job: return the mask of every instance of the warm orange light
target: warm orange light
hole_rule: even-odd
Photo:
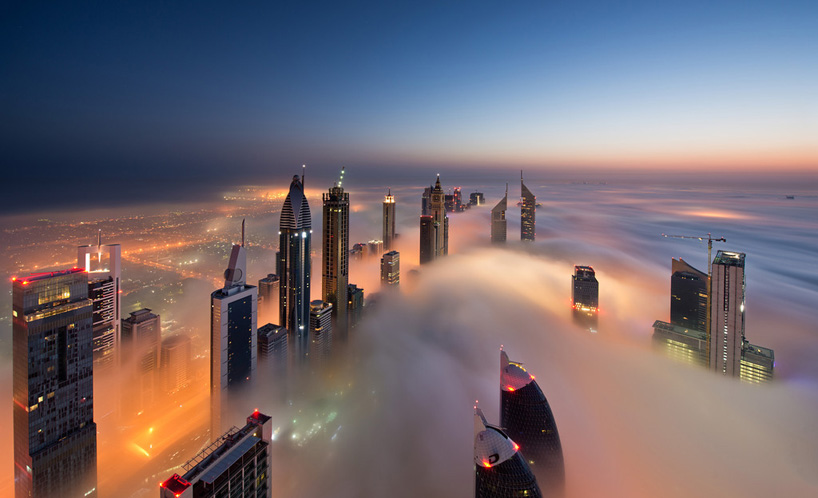
[[[17,277],[15,276],[11,278],[12,282],[15,282],[17,279]]]
[[[491,467],[491,463],[487,460],[482,460],[482,465],[487,468],[489,468]]]
[[[512,386],[508,385],[510,386],[507,386],[507,390],[513,392],[515,390]]]
[[[515,451],[518,451],[520,447],[519,446],[516,442],[513,442],[513,447]]]

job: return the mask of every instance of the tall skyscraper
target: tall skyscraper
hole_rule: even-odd
[[[520,446],[516,443],[499,427],[488,424],[481,410],[475,406],[474,430],[475,498],[503,498],[522,497],[541,498],[542,494],[532,471],[520,450]]]
[[[553,413],[547,400],[534,378],[523,367],[521,363],[511,362],[505,352],[501,350],[501,416],[500,425],[506,429],[508,435],[518,443],[524,456],[545,487],[545,495],[560,495],[564,482],[564,463],[560,439]]]
[[[210,383],[211,409],[211,437],[221,434],[224,429],[222,420],[230,408],[235,409],[239,393],[254,379],[257,363],[257,287],[246,284],[246,252],[244,248],[244,223],[242,229],[242,244],[233,246],[225,276],[224,287],[211,293],[211,348]]]
[[[739,376],[741,367],[741,354],[745,328],[744,315],[745,281],[745,254],[719,250],[712,264],[710,348],[709,356],[711,369],[728,376]]]
[[[349,271],[349,194],[344,191],[340,184],[336,184],[323,195],[323,258],[322,291],[323,301],[332,304],[332,313],[340,339],[345,340],[347,331],[346,295]]]
[[[395,229],[395,199],[393,195],[391,195],[391,190],[390,188],[383,202],[383,251],[390,251],[394,249]]]
[[[472,192],[474,193],[470,193],[470,196],[469,205],[474,206],[478,206],[483,205],[485,201],[484,198],[484,194],[481,192]]]
[[[432,185],[428,187],[424,188],[424,191],[422,195],[421,204],[422,209],[421,210],[421,215],[431,215],[431,194],[433,189]]]
[[[504,196],[492,210],[491,213],[491,243],[504,243],[507,239],[507,228],[506,213],[507,207],[508,185],[506,185],[506,191]]]
[[[349,284],[348,289],[348,308],[350,329],[356,327],[362,316],[364,304],[364,293],[363,289],[354,284]]]
[[[96,425],[94,421],[93,360],[93,302],[88,297],[88,273],[78,267],[63,271],[33,274],[28,277],[13,279],[13,383],[14,473],[16,497],[96,496]]]
[[[120,370],[127,377],[129,388],[122,393],[122,405],[125,412],[130,415],[134,415],[150,407],[158,395],[161,333],[161,321],[159,315],[152,313],[150,309],[145,308],[131,313],[129,317],[122,320],[121,327],[120,358]]]
[[[331,356],[333,334],[332,319],[331,320],[333,305],[329,303],[320,300],[313,300],[310,306],[310,352],[311,362],[324,362]]]
[[[212,444],[182,466],[185,471],[184,475],[174,474],[160,484],[160,498],[213,498],[220,497],[251,498],[272,497],[272,487],[270,481],[272,454],[270,447],[272,439],[271,417],[256,411],[247,418],[247,424],[241,429],[233,427],[218,438]]]
[[[428,263],[434,259],[435,251],[435,238],[436,232],[434,222],[434,218],[430,215],[422,215],[420,218],[420,238],[419,259],[419,263],[422,264]]]
[[[526,186],[523,182],[522,170],[521,172],[521,230],[521,240],[528,241],[534,241],[536,232],[535,225],[536,197]]]
[[[444,193],[441,187],[439,174],[431,194],[430,207],[430,213],[433,218],[435,234],[434,259],[448,254],[448,217],[446,213],[444,202]]]
[[[192,350],[190,337],[186,335],[177,334],[162,340],[160,359],[160,370],[163,381],[164,389],[165,393],[170,394],[176,393],[190,385],[191,379],[191,368]]]
[[[672,265],[671,288],[670,322],[681,327],[699,330],[706,332],[707,300],[707,274],[696,269],[683,260],[672,258]]]
[[[290,343],[294,348],[294,356],[301,361],[305,360],[309,350],[309,319],[311,256],[311,221],[309,207],[303,186],[303,177],[294,176],[282,209],[280,224],[280,313],[279,323],[288,329],[293,339]]]
[[[279,320],[279,277],[275,274],[269,274],[258,281],[258,298],[259,320],[263,322],[269,320]]]
[[[121,268],[121,246],[117,244],[101,245],[101,231],[99,231],[97,245],[86,245],[78,247],[78,258],[77,266],[85,269],[88,273],[89,289],[89,297],[93,302],[93,347],[95,368],[99,369],[114,365],[116,352],[120,338],[120,317],[121,301],[120,290]]]
[[[399,285],[400,277],[400,256],[399,252],[394,250],[384,254],[381,259],[381,284],[386,287],[390,287]]]
[[[575,323],[596,333],[598,326],[598,303],[599,285],[593,268],[589,266],[575,266],[572,278],[572,312]]]

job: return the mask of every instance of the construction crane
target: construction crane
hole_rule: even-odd
[[[719,238],[713,238],[711,233],[707,233],[706,236],[697,236],[675,235],[669,235],[662,232],[662,236],[668,238],[695,239],[702,241],[707,240],[708,253],[707,262],[708,273],[708,278],[712,277],[711,276],[712,260],[711,256],[712,250],[712,242],[726,242],[726,238],[723,237]]]

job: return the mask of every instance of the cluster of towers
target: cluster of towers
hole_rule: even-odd
[[[521,199],[520,203],[521,211],[521,240],[526,241],[534,241],[536,236],[535,221],[536,208],[537,204],[535,195],[525,186],[521,170]],[[505,195],[491,211],[491,243],[504,243],[507,239],[507,226],[506,213],[508,201],[508,185],[506,185]]]
[[[560,438],[550,405],[535,379],[520,363],[510,361],[505,351],[500,352],[500,390],[501,394],[500,425],[496,426],[488,423],[481,409],[475,406],[474,451],[475,477],[475,498],[561,496],[564,485],[564,462]]]

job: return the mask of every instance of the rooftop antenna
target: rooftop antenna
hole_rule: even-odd
[[[243,247],[245,244],[245,219],[242,220],[241,240],[241,246]]]
[[[98,229],[98,247],[101,247],[101,229],[102,228]]]
[[[341,188],[342,184],[344,176],[345,171],[345,167],[342,167],[338,183],[337,185]]]
[[[302,164],[302,190],[304,190],[304,186],[305,176],[306,165],[304,164]]]
[[[505,193],[505,197],[507,198],[508,192],[508,183],[506,183]]]

